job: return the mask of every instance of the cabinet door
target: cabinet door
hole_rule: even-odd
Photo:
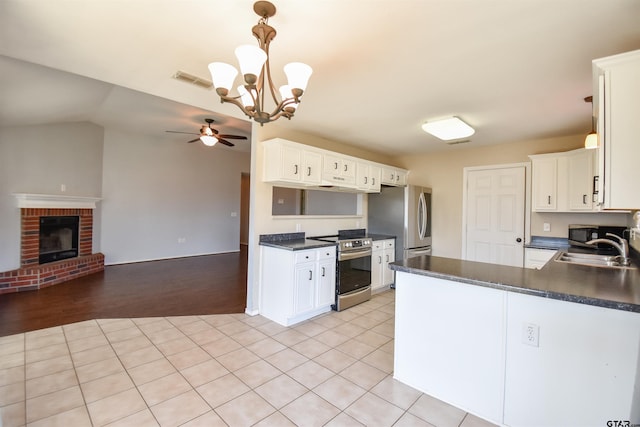
[[[397,173],[395,169],[382,167],[382,175],[381,182],[382,184],[391,185],[396,185]]]
[[[315,306],[315,295],[316,291],[315,282],[316,278],[315,263],[304,263],[302,264],[298,264],[295,268],[294,297],[293,315],[297,315],[312,310]]]
[[[547,159],[537,159],[532,162],[533,175],[532,179],[533,185],[533,211],[553,211],[557,209],[557,158],[549,158]]]
[[[394,283],[395,279],[394,271],[389,268],[389,263],[394,262],[395,260],[395,240],[388,240],[384,242],[383,257],[383,285],[388,286]]]
[[[359,162],[356,165],[356,184],[360,189],[367,190],[370,188],[370,167],[367,163]]]
[[[319,307],[330,305],[335,303],[335,259],[321,260],[318,265],[317,276],[317,295],[316,306]]]
[[[282,168],[281,175],[283,179],[294,181],[300,181],[301,177],[301,151],[296,148],[285,146],[283,145],[281,148],[281,154],[282,158],[281,160]]]
[[[321,180],[321,175],[322,155],[319,153],[305,150],[302,154],[303,160],[303,169],[301,172],[302,177],[302,181],[309,184],[320,184]]]
[[[640,209],[640,193],[636,187],[640,179],[640,169],[637,164],[640,156],[640,145],[637,138],[640,133],[640,121],[637,114],[640,109],[640,54],[635,51],[627,54],[617,55],[602,63],[600,72],[604,74],[603,85],[603,100],[597,104],[599,109],[605,109],[599,112],[599,131],[602,148],[599,153],[603,156],[604,188],[604,207],[610,209]]]
[[[585,151],[570,155],[568,162],[568,166],[569,210],[592,210],[593,206],[593,167],[595,151],[591,150]]]
[[[384,263],[384,259],[383,250],[380,244],[380,248],[372,250],[371,265],[371,284],[372,290],[381,289],[384,285],[383,271]]]
[[[380,192],[381,184],[381,175],[382,171],[380,167],[373,165],[369,165],[369,190],[372,192]]]

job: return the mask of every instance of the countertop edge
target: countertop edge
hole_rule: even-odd
[[[389,268],[395,271],[437,278],[451,281],[501,290],[563,301],[585,304],[599,307],[631,312],[640,313],[640,304],[629,302],[610,300],[587,295],[578,295],[546,289],[539,289],[535,287],[527,287],[522,284],[508,283],[469,277],[430,269],[409,266],[402,264],[409,260],[405,260],[400,262],[390,263]],[[545,275],[541,270],[522,269],[520,270],[529,270],[526,274],[535,275]],[[471,267],[475,264],[483,264],[462,260],[454,260]],[[429,256],[421,256],[413,259],[422,258],[433,258]],[[520,267],[506,267],[513,269],[520,269]]]

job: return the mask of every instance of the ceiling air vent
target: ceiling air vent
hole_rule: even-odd
[[[448,145],[453,145],[467,143],[471,141],[467,139],[468,140],[462,140],[447,142]]]
[[[196,76],[180,70],[178,70],[173,76],[173,78],[198,86],[202,87],[206,89],[212,89],[213,85],[212,81]]]

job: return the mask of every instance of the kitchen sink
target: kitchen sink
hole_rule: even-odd
[[[554,261],[575,264],[584,265],[607,268],[622,269],[636,269],[636,267],[631,265],[627,266],[620,263],[621,257],[617,255],[603,255],[584,253],[571,253],[562,251],[555,256]]]

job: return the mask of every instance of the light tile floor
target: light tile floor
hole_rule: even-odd
[[[240,314],[153,318],[93,320],[0,338],[0,427],[23,426],[190,426],[385,426],[486,427],[492,424],[415,390],[393,379],[394,291],[389,291],[374,296],[370,301],[341,312],[331,312],[287,329],[263,317]]]

